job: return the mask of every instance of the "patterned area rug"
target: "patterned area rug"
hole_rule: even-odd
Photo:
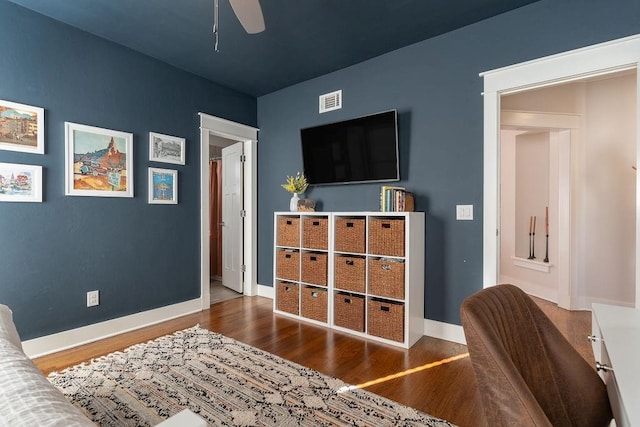
[[[343,382],[229,338],[196,326],[92,361],[49,376],[49,380],[57,387],[76,405],[83,409],[92,420],[102,426],[139,426],[154,425],[186,408],[205,418],[211,425],[226,426],[451,426],[451,424],[363,390],[351,389]]]

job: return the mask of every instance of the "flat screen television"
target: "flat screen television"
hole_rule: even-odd
[[[399,158],[397,124],[397,110],[383,112],[339,122],[301,129],[301,141],[304,173],[310,185],[395,181],[399,181]]]

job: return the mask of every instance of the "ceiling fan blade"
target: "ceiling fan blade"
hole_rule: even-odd
[[[229,0],[235,14],[247,33],[252,34],[260,33],[265,30],[265,25],[261,7],[259,1],[260,0]]]

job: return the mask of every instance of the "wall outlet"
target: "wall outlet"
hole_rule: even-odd
[[[93,290],[95,291],[91,291],[87,292],[87,307],[90,307],[99,305],[99,290]]]

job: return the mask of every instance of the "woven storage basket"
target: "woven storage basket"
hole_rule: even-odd
[[[365,311],[364,296],[346,294],[348,293],[337,292],[334,296],[334,325],[357,331],[364,332],[365,318]]]
[[[323,288],[304,286],[302,289],[302,306],[301,313],[303,317],[316,320],[322,322],[327,322],[328,302],[327,290]]]
[[[300,277],[300,255],[299,251],[285,250],[279,249],[277,252],[277,257],[276,276],[281,279],[285,279],[295,281],[299,281]]]
[[[404,218],[370,218],[369,225],[369,253],[377,255],[404,256],[405,250],[405,222]]]
[[[365,293],[365,287],[366,259],[363,257],[359,257],[340,255],[335,255],[335,287],[342,290],[346,290],[354,292]]]
[[[277,246],[300,247],[300,217],[279,216],[277,224]]]
[[[302,276],[301,281],[307,283],[325,286],[327,285],[327,253],[303,252],[302,255]]]
[[[369,259],[369,293],[377,296],[400,299],[404,299],[405,281],[405,263],[398,260],[380,259]]]
[[[328,250],[328,217],[313,217],[306,217],[303,221],[303,242],[302,247],[310,249],[315,249]]]
[[[365,252],[365,234],[366,224],[364,218],[336,218],[335,223],[335,250],[340,252],[363,253]]]
[[[390,301],[386,301],[370,298],[368,301],[368,334],[399,342],[404,342],[404,304]]]
[[[299,297],[299,285],[294,283],[282,281],[277,281],[277,292],[276,296],[277,300],[277,309],[281,311],[297,315],[299,315],[300,298]]]

